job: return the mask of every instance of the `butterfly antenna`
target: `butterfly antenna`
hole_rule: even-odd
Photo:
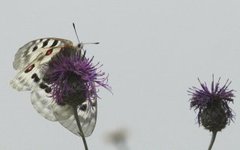
[[[78,41],[78,43],[82,45],[83,43],[83,45],[94,44],[101,44],[98,42],[89,42],[81,43],[78,36],[74,22],[73,25],[74,31]]]
[[[73,23],[73,26],[75,34],[79,43],[80,43],[80,41],[76,30],[75,23]]]
[[[100,42],[87,42],[83,43],[84,45],[87,44],[100,44]]]

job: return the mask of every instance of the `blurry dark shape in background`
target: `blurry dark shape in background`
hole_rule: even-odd
[[[106,138],[107,142],[114,145],[115,146],[117,150],[129,150],[128,146],[127,145],[127,141],[128,133],[127,129],[123,128],[118,128],[120,129],[117,129],[108,133]]]

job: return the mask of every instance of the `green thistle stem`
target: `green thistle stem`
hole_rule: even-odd
[[[210,144],[208,150],[211,150],[215,140],[217,133],[217,131],[212,131],[212,136]]]
[[[78,128],[79,129],[80,135],[82,138],[83,143],[85,148],[85,150],[88,150],[88,148],[86,140],[83,132],[82,129],[79,119],[77,110],[77,106],[73,106],[74,116],[76,120]]]

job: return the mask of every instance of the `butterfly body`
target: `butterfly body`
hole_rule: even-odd
[[[78,127],[74,118],[73,111],[72,107],[67,104],[61,105],[57,104],[52,95],[52,91],[51,84],[44,80],[45,74],[48,69],[48,65],[52,62],[53,57],[61,53],[63,49],[68,50],[83,51],[82,43],[74,46],[72,42],[68,40],[59,38],[41,38],[27,43],[18,50],[15,56],[13,64],[13,69],[17,70],[17,74],[13,80],[10,83],[13,88],[19,91],[31,91],[31,102],[33,106],[36,110],[39,113],[45,118],[51,121],[57,121],[70,131],[77,135],[79,135]],[[82,103],[77,106],[78,116],[83,130],[84,136],[90,136],[93,131],[95,127],[97,115],[97,102],[95,98],[90,100],[86,100]]]

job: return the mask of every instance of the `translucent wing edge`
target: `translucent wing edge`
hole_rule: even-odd
[[[94,101],[94,105],[91,105],[89,101],[87,101],[78,107],[78,114],[79,118],[82,128],[85,137],[86,137],[90,136],[95,128],[96,123],[97,119],[97,101]],[[76,121],[74,117],[72,106],[71,108],[69,105],[68,110],[65,109],[65,113],[67,112],[71,115],[66,119],[61,119],[64,118],[60,115],[58,115],[61,114],[58,110],[58,114],[55,113],[55,115],[60,124],[73,133],[78,136],[81,136],[78,129]],[[87,105],[86,110],[84,111],[80,110],[83,105]]]
[[[42,89],[37,86],[36,86],[32,92],[31,93],[31,102],[36,111],[40,114],[46,119],[52,121],[57,121],[57,120],[54,114],[52,107],[55,103],[52,98],[50,94],[47,93]]]

